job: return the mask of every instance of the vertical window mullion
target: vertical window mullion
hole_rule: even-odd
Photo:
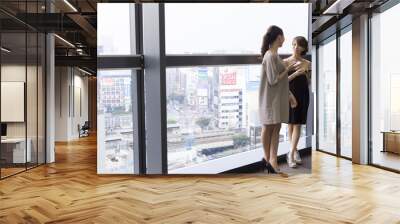
[[[340,38],[341,34],[340,30],[337,30],[336,35],[336,152],[337,156],[341,156],[341,125],[340,108],[341,98],[340,85],[341,79],[340,50]]]
[[[146,156],[147,174],[154,174],[167,173],[167,158],[166,135],[166,111],[165,88],[165,76],[166,70],[165,55],[164,12],[164,4],[151,3],[143,5],[143,54],[151,60],[145,60],[145,66],[146,68],[144,77],[145,87],[145,101],[150,103],[146,104],[146,147]]]
[[[319,67],[320,67],[319,64],[319,44],[317,44],[316,47],[316,85],[316,101],[315,99],[316,105],[316,129],[315,133],[316,137],[316,149],[319,150],[319,105]]]
[[[27,130],[28,123],[27,114],[27,85],[28,77],[27,79],[28,67],[28,26],[25,22],[25,85],[24,92],[25,90],[24,96],[25,100],[24,101],[24,113],[25,133],[25,170],[29,169],[28,168],[27,163],[28,158],[27,155],[28,144],[27,137],[28,128]],[[25,21],[27,21],[27,1],[25,1]]]
[[[137,99],[136,103],[138,124],[137,134],[138,144],[138,158],[135,162],[137,161],[138,173],[141,174],[146,174],[146,145],[145,122],[145,114],[144,77],[144,73],[143,69],[136,71],[136,88],[137,90],[136,95]],[[143,54],[143,41],[142,37],[143,31],[143,19],[142,4],[135,4],[135,24],[136,50],[136,54],[141,55]]]

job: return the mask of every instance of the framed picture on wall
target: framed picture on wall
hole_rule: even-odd
[[[1,122],[24,122],[24,115],[25,109],[24,111],[25,93],[25,82],[1,82]]]

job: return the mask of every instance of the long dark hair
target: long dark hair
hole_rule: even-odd
[[[273,25],[268,28],[266,33],[263,37],[262,45],[261,50],[261,52],[262,58],[269,49],[271,44],[276,40],[279,35],[282,35],[283,37],[283,31],[280,27]]]
[[[302,56],[306,55],[306,54],[308,51],[308,42],[306,38],[302,36],[298,36],[294,38],[293,41],[295,41],[297,44],[298,45],[304,49],[301,53]]]

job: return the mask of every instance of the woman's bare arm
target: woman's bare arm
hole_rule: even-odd
[[[287,76],[288,72],[292,69],[294,65],[292,64],[287,65],[289,66],[285,66],[285,70],[283,72],[279,73],[277,67],[276,68],[276,63],[274,56],[268,56],[265,64],[262,65],[265,66],[265,70],[267,71],[267,77],[268,83],[272,86],[276,84],[282,79]]]
[[[307,64],[307,68],[306,75],[308,82],[309,85],[311,82],[311,62],[307,60],[305,60]]]
[[[288,77],[289,81],[289,82],[295,78],[300,75],[306,75],[307,79],[309,79],[309,76],[308,71],[311,69],[310,66],[311,63],[309,61],[304,59],[302,62],[302,65],[298,68],[300,69],[298,69]]]
[[[297,107],[298,104],[296,99],[295,97],[289,89],[289,103],[291,108],[293,108]]]

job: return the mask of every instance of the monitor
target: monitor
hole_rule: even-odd
[[[1,134],[2,138],[3,136],[7,136],[7,124],[5,123],[1,123]]]

